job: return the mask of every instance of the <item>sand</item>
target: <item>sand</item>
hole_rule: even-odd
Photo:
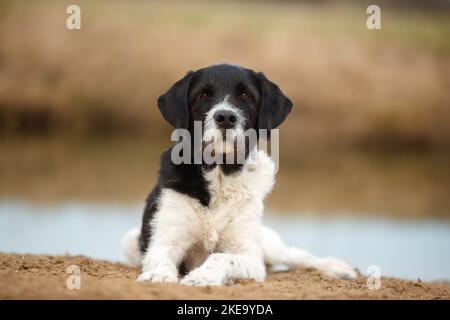
[[[389,278],[381,278],[381,288],[377,290],[368,290],[366,284],[366,279],[361,275],[355,281],[338,280],[327,277],[314,270],[300,269],[287,272],[275,272],[268,275],[265,283],[256,283],[252,281],[247,281],[226,287],[187,287],[175,284],[160,284],[138,283],[134,280],[140,270],[125,265],[96,260],[81,256],[45,256],[6,254],[0,253],[0,299],[7,299],[450,299],[450,283],[431,283],[423,282],[419,279],[412,281]],[[79,290],[75,289],[69,290],[65,284],[69,275],[66,272],[69,265],[77,265],[81,271],[81,286]]]

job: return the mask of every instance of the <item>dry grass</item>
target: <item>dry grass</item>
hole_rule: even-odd
[[[79,1],[82,11],[82,31],[69,31],[65,27],[67,1],[7,1],[0,5],[0,129],[4,134],[42,131],[95,133],[112,132],[120,134],[129,132],[168,133],[168,128],[155,109],[155,99],[188,70],[219,62],[232,62],[263,71],[283,88],[296,104],[296,109],[284,127],[282,138],[294,148],[298,142],[304,145],[327,146],[436,147],[440,149],[450,146],[450,98],[448,92],[450,85],[450,13],[446,11],[421,13],[398,9],[383,9],[383,31],[368,31],[365,26],[365,5],[321,5],[286,3],[182,2],[159,2]]]

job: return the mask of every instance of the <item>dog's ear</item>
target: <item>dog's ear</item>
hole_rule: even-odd
[[[168,122],[176,129],[181,128],[188,129],[189,124],[188,97],[189,88],[192,76],[194,72],[190,70],[183,78],[179,80],[164,94],[159,97],[157,101],[158,107],[164,118]]]
[[[261,94],[261,100],[259,113],[258,126],[259,129],[268,129],[268,136],[270,136],[270,130],[275,128],[283,122],[291,110],[293,105],[289,98],[285,96],[279,87],[274,83],[267,79],[263,73],[257,73],[257,77],[259,82]]]

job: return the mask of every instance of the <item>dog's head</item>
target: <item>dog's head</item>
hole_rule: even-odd
[[[194,127],[194,121],[201,121],[203,125],[203,141],[207,143],[222,143],[228,139],[227,143],[242,136],[247,129],[265,129],[269,131],[282,123],[292,108],[292,103],[283,93],[276,84],[267,79],[263,73],[257,73],[252,70],[234,65],[220,64],[189,72],[158,99],[158,106],[164,118],[175,128],[182,128],[192,131]]]

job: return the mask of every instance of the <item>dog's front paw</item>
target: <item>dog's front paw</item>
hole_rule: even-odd
[[[174,268],[164,267],[158,267],[149,271],[146,271],[139,275],[137,279],[138,282],[142,282],[163,283],[177,283],[178,281],[178,277],[176,269],[172,270]]]
[[[321,261],[319,270],[329,276],[334,278],[347,279],[347,280],[354,279],[358,276],[355,270],[343,260],[331,257],[327,257],[329,258],[325,258]]]
[[[226,281],[225,277],[218,272],[210,269],[197,268],[188,274],[179,282],[183,285],[192,286],[218,286],[225,285]]]

